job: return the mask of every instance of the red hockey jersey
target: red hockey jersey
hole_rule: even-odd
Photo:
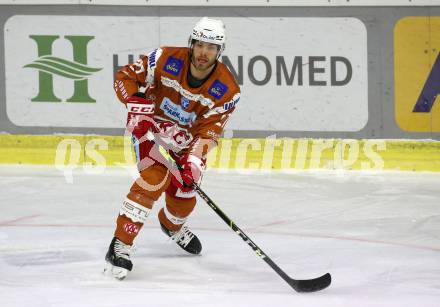
[[[154,118],[165,134],[171,135],[173,143],[181,150],[186,151],[192,147],[196,139],[212,140],[216,142],[222,132],[224,127],[240,98],[240,89],[233,75],[223,63],[218,62],[214,70],[206,81],[199,88],[193,88],[188,85],[187,77],[190,64],[190,48],[174,47],[162,47],[154,50],[139,59],[136,63],[125,66],[117,72],[114,87],[120,101],[124,103],[127,98],[137,92],[141,87],[145,87],[146,97],[155,102],[155,113]]]

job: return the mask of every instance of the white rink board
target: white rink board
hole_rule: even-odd
[[[367,32],[365,26],[360,20],[353,18],[253,18],[244,20],[240,18],[225,19],[229,29],[243,29],[243,31],[230,31],[227,53],[233,60],[235,54],[244,56],[244,71],[249,70],[249,58],[260,55],[268,58],[273,72],[269,82],[264,87],[250,83],[248,74],[244,75],[243,100],[228,125],[229,129],[245,130],[328,131],[359,131],[366,125],[368,120],[368,95]],[[331,56],[346,57],[350,62],[354,73],[349,83],[343,86],[330,86],[331,67],[329,60]],[[288,73],[292,68],[294,56],[302,56],[303,86],[298,86],[296,75],[292,85],[287,85],[282,72],[276,69],[276,57],[284,58]],[[316,64],[316,68],[325,70],[314,74],[315,81],[326,82],[326,86],[311,86],[309,78],[310,70],[308,57],[319,57],[327,59]],[[260,61],[254,67],[257,80],[263,80],[267,72],[267,66]],[[343,78],[346,74],[346,66],[336,66],[335,76]],[[276,74],[281,74],[281,85],[277,85]]]
[[[233,117],[228,125],[228,129],[274,131],[359,131],[367,124],[368,115],[367,35],[365,25],[357,18],[256,18],[224,17],[228,35],[225,54],[237,72],[243,76],[242,98]],[[188,33],[199,17],[124,17],[72,16],[16,16],[11,17],[5,24],[6,92],[7,113],[10,120],[17,126],[121,128],[124,123],[123,108],[117,101],[112,88],[113,74],[113,56],[117,54],[119,65],[127,63],[129,54],[137,56],[161,45],[185,46]],[[97,103],[73,103],[65,102],[74,92],[73,80],[57,76],[53,76],[53,92],[63,102],[34,102],[30,100],[39,93],[39,74],[36,69],[22,67],[37,59],[37,44],[29,35],[58,35],[52,46],[52,55],[68,60],[73,60],[73,44],[66,39],[66,35],[93,36],[87,46],[87,66],[102,69],[88,78],[89,94]],[[341,62],[336,62],[335,67],[331,68],[331,57],[345,58],[353,71],[348,83],[339,86],[331,84],[331,75],[340,80],[347,76],[349,68]],[[309,61],[316,56],[315,71],[311,76]],[[301,74],[297,67],[292,71],[295,59],[300,59]],[[281,65],[285,65],[286,72],[282,72]],[[286,78],[293,78],[289,86]],[[302,73],[302,85],[298,80]],[[239,68],[239,58],[243,61]],[[16,56],[18,49],[21,57]],[[283,62],[277,64],[277,59]]]

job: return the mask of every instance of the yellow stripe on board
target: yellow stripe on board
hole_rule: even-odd
[[[332,169],[377,170],[434,171],[440,171],[440,142],[428,140],[419,141],[415,140],[390,140],[316,139],[293,139],[289,138],[243,139],[220,139],[219,146],[212,151],[208,159],[208,167],[213,168],[228,169],[283,170]],[[55,135],[40,136],[36,135],[0,135],[0,164],[76,165],[100,166],[98,167],[133,165],[135,160],[129,137],[115,136]]]

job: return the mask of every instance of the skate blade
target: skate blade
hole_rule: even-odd
[[[119,280],[121,280],[125,279],[128,274],[128,270],[127,269],[115,266],[108,262],[106,262],[106,265],[104,269],[104,273],[105,275],[109,275]]]

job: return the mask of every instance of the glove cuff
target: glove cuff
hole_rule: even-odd
[[[199,157],[190,154],[185,160],[193,165],[201,172],[203,171],[205,167],[205,163]]]

